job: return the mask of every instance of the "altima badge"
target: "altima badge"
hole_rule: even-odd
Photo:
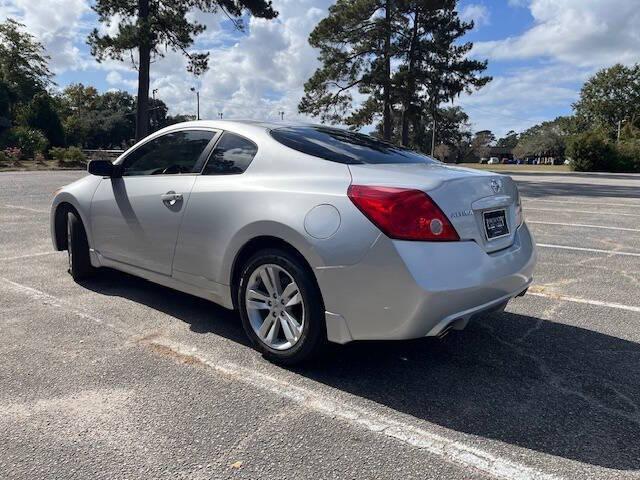
[[[502,188],[502,183],[501,181],[496,179],[492,179],[490,183],[490,185],[494,193],[498,193]]]

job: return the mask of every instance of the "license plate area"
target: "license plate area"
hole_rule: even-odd
[[[509,231],[506,214],[506,210],[502,209],[484,212],[483,216],[486,235],[488,240],[491,240],[503,237],[509,235]]]

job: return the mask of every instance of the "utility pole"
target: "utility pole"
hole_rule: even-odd
[[[435,115],[433,119],[432,130],[432,135],[431,150],[431,154],[432,158],[434,156],[435,148],[436,128],[436,122]]]
[[[152,99],[153,99],[152,103],[152,107],[153,113],[152,111],[153,124],[154,128],[158,126],[157,112],[158,108],[156,104],[156,95],[158,91],[158,89],[157,88],[152,90]],[[155,131],[155,128],[151,130]]]
[[[284,117],[285,113],[284,111],[279,111],[278,114],[280,117],[281,121],[284,121]]]
[[[218,115],[218,116],[222,121],[223,117],[223,112],[219,112]]]
[[[618,121],[617,128],[617,143],[621,142],[620,141],[621,133],[621,129],[622,123],[623,123],[626,121],[621,119],[621,120]]]
[[[197,117],[196,115],[197,120],[200,120],[200,92],[194,87],[193,87],[189,90],[196,93],[197,107]]]

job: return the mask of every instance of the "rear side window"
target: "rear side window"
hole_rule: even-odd
[[[298,127],[287,127],[274,129],[270,132],[272,137],[280,143],[301,152],[328,160],[346,164],[388,164],[411,163],[438,163],[437,161],[425,155],[381,141],[370,136],[335,128],[320,126],[302,126]]]
[[[124,170],[122,175],[129,176],[168,174],[195,173],[194,168],[200,156],[215,135],[213,131],[189,130],[167,133],[152,140],[139,147],[126,157],[123,163]]]
[[[203,171],[203,175],[213,175],[240,174],[245,171],[253,159],[257,152],[257,147],[254,143],[247,139],[238,135],[226,131],[218,142],[207,163]]]

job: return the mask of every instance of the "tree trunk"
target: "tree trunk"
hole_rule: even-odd
[[[407,76],[408,80],[407,85],[407,90],[404,95],[403,109],[402,114],[402,123],[401,144],[406,147],[409,143],[409,136],[410,114],[409,110],[411,106],[411,99],[415,92],[415,79],[414,75],[416,55],[416,47],[418,32],[419,12],[416,11],[415,15],[409,54],[409,62]]]
[[[138,89],[136,119],[136,140],[141,140],[149,134],[149,95],[150,73],[150,57],[151,51],[150,38],[150,34],[148,26],[149,8],[149,0],[138,0],[139,22],[140,27],[139,36],[139,58],[138,81]]]
[[[391,16],[391,0],[386,0],[385,15],[385,33],[384,56],[384,73],[383,96],[383,139],[387,141],[391,141],[392,131],[391,91]]]

